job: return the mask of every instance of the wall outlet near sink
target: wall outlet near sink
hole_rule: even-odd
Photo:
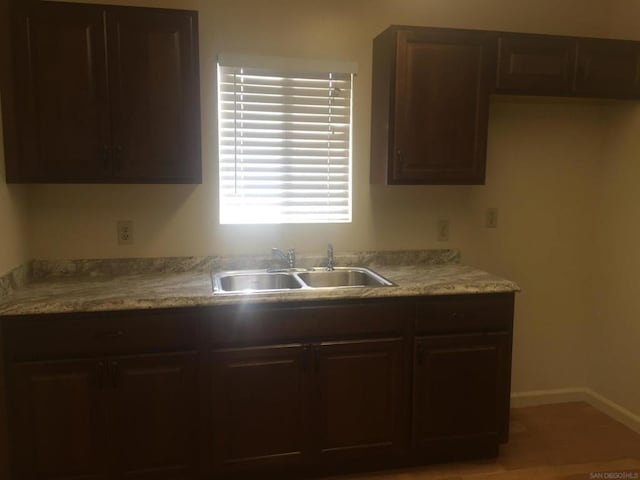
[[[117,240],[119,245],[133,245],[133,222],[129,220],[127,221],[117,221]]]

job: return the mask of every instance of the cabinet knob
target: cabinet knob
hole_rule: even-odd
[[[110,163],[110,149],[108,145],[103,145],[101,149],[100,150],[100,158],[102,162],[103,168],[105,171],[109,171],[111,166]]]
[[[115,172],[119,175],[122,171],[123,167],[123,147],[120,145],[116,145],[114,148],[114,162]]]
[[[302,370],[303,372],[307,372],[308,368],[309,354],[310,347],[311,346],[307,345],[303,347],[301,362]]]
[[[319,373],[320,364],[319,366],[320,360],[320,348],[321,347],[317,346],[314,349],[314,367],[315,373]]]
[[[398,149],[396,152],[397,161],[401,163],[403,162],[404,158],[403,151]]]
[[[118,384],[119,367],[119,363],[117,361],[113,361],[111,365],[112,380],[112,384],[113,388],[117,388]]]
[[[104,362],[98,362],[97,365],[97,371],[98,385],[100,389],[102,389],[104,385],[104,378],[105,366]]]

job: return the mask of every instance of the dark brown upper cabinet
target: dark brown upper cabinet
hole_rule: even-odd
[[[577,95],[620,98],[631,97],[640,98],[640,42],[594,39],[577,39],[577,59],[575,89]]]
[[[558,36],[419,27],[392,26],[376,37],[373,43],[373,64],[370,180],[372,184],[400,185],[459,184],[484,184],[489,104],[491,94],[613,98],[640,98],[640,42]]]
[[[497,93],[609,98],[640,98],[640,42],[599,39],[501,33],[499,39],[498,53],[499,51]]]
[[[11,183],[200,183],[201,177],[199,84],[197,13],[189,11],[47,2],[26,2],[15,5],[13,15],[13,69],[14,115],[5,116],[4,123],[14,122],[18,146],[6,154],[6,180]]]
[[[501,34],[499,38],[498,49],[499,54],[497,83],[498,89],[506,92],[527,94],[533,92],[537,94],[558,95],[570,94],[573,87],[576,56],[575,42],[572,38],[537,35],[511,34]]]
[[[495,84],[496,60],[496,35],[490,32],[426,28],[392,27],[374,39],[373,55],[371,183],[385,184],[484,184],[489,104],[489,98]]]

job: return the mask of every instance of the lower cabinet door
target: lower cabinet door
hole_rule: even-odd
[[[300,344],[290,344],[259,347],[237,348],[212,351],[211,355],[212,377],[212,405],[214,446],[212,454],[215,470],[223,475],[260,470],[262,479],[264,473],[280,470],[290,470],[305,467],[308,451],[308,418],[306,406],[308,402],[308,349]]]
[[[198,442],[197,428],[198,410],[198,384],[198,353],[174,353],[113,358],[109,359],[107,381],[109,385],[110,411],[110,432],[113,455],[113,470],[115,478],[130,479],[187,479],[196,477]]]
[[[12,439],[13,479],[43,480],[47,479],[66,480],[76,479],[89,480],[107,479],[106,416],[106,407],[103,394],[105,367],[105,362],[98,360],[80,360],[22,363],[12,364],[10,379],[10,427]]]
[[[364,458],[373,461],[387,459],[391,455],[401,453],[404,445],[403,438],[407,436],[405,422],[408,405],[403,385],[403,340],[398,338],[356,341],[327,342],[314,346],[315,359],[314,364],[317,391],[315,395],[317,408],[316,444],[314,449],[319,454],[321,462],[349,462]]]
[[[413,442],[418,454],[432,461],[496,456],[504,417],[508,415],[509,375],[508,361],[510,338],[507,333],[485,334],[472,334],[419,337],[415,339],[414,380],[413,390],[414,397]]]

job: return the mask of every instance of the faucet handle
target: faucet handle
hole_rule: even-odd
[[[326,268],[330,271],[334,270],[334,251],[332,243],[329,242],[327,246],[327,264]]]

